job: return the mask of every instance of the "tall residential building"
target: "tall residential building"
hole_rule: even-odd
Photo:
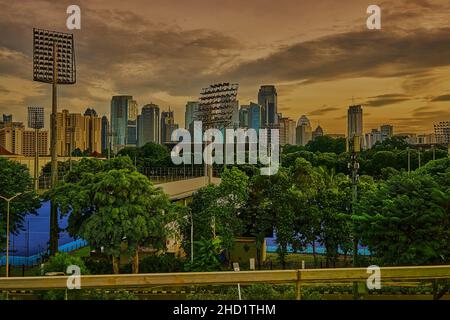
[[[277,97],[277,92],[275,86],[271,85],[264,85],[260,87],[258,94],[258,103],[261,107],[262,116],[261,119],[262,123],[262,127],[275,128],[278,124],[278,120]]]
[[[369,149],[373,147],[377,142],[381,142],[384,140],[383,137],[382,132],[377,129],[371,129],[373,130],[369,133],[366,133],[365,136],[364,147],[367,149]]]
[[[12,122],[12,118],[0,123],[0,145],[8,151],[14,154],[21,155],[23,147],[23,134],[25,130],[23,123],[19,122]]]
[[[296,132],[296,144],[301,146],[305,146],[308,142],[312,140],[312,128],[309,119],[304,115],[302,115],[299,119],[297,123]]]
[[[448,144],[450,144],[450,121],[443,121],[436,124],[434,124],[434,129],[437,143]]]
[[[94,108],[87,108],[84,114],[85,119],[86,123],[86,140],[87,150],[91,152],[102,153],[102,143],[101,139],[102,135],[102,119],[98,117],[98,115]]]
[[[104,115],[101,119],[101,147],[102,153],[109,148],[110,148],[109,142],[110,138],[110,134],[109,121],[106,115]]]
[[[316,129],[312,132],[312,140],[314,140],[318,137],[320,137],[324,135],[323,129],[322,129],[320,125],[318,125]]]
[[[12,116],[6,122],[4,121],[0,122],[0,146],[13,154],[28,156],[35,156],[35,144],[36,132],[33,130],[26,130],[22,122],[12,122]],[[38,151],[40,156],[45,156],[49,154],[48,143],[48,131],[39,131],[38,136]]]
[[[417,136],[417,144],[436,144],[437,142],[436,136],[435,133],[431,133],[427,134],[421,134]]]
[[[353,105],[355,106],[350,106],[348,110],[348,133],[347,137],[351,140],[355,134],[361,137],[362,137],[363,131],[363,111],[361,105]]]
[[[284,145],[288,144],[295,145],[296,130],[295,129],[295,121],[287,117],[280,117],[279,120],[279,129],[280,145]]]
[[[141,115],[138,116],[138,146],[142,146],[149,142],[160,143],[160,111],[159,106],[152,103],[146,105],[142,108]]]
[[[128,134],[129,102],[133,100],[132,96],[121,95],[119,96],[113,96],[111,102],[111,113],[110,117],[111,125],[110,129],[112,147],[113,151],[117,152],[128,144]]]
[[[35,148],[36,134],[34,130],[26,130],[23,132],[22,149],[22,155],[32,157],[30,156],[35,156]],[[48,135],[48,131],[44,130],[38,132],[38,148],[37,146],[39,156],[45,156],[49,155]]]
[[[78,113],[71,113],[67,110],[63,110],[57,114],[57,154],[60,156],[69,156],[74,150],[78,149],[82,151],[101,153],[101,133],[102,123],[95,110],[87,108],[85,115]]]
[[[171,143],[171,135],[174,130],[178,129],[178,125],[176,124],[175,123],[174,116],[174,112],[169,110],[170,111],[165,111],[161,113],[161,143],[163,144],[167,143]]]
[[[394,130],[392,125],[384,124],[385,125],[381,125],[380,129],[383,141],[387,139],[392,137],[394,134]]]
[[[185,129],[190,131],[193,132],[193,123],[195,120],[195,115],[198,110],[199,106],[199,105],[198,101],[188,101],[185,108]]]

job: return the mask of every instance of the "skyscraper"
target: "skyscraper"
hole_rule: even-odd
[[[160,143],[160,111],[159,106],[152,103],[146,105],[142,108],[141,115],[138,116],[138,146],[142,146],[149,142]]]
[[[356,135],[362,137],[363,131],[363,113],[362,106],[360,105],[354,105],[349,107],[348,112],[348,135],[347,135],[350,140],[352,140],[355,134]]]
[[[261,109],[260,105],[256,103],[250,102],[249,106],[248,117],[248,125],[249,127],[258,131],[261,127]]]
[[[25,128],[22,122],[12,122],[12,117],[9,119],[5,119],[8,121],[3,121],[0,125],[0,145],[8,151],[14,154],[18,155],[22,154],[23,146],[22,141],[23,143],[23,133]]]
[[[199,107],[198,101],[189,101],[188,103],[187,101],[185,112],[185,129],[191,131],[192,133],[193,129],[193,123],[195,119],[195,115],[198,110],[198,105]]]
[[[174,116],[174,112],[169,109],[169,111],[165,111],[161,113],[161,143],[165,144],[166,143],[171,143],[171,135],[174,130],[178,129],[178,125],[176,123],[175,125]]]
[[[312,139],[315,140],[316,138],[324,135],[323,130],[319,124],[316,129],[312,132]]]
[[[381,125],[380,129],[383,142],[386,139],[391,138],[393,135],[393,127],[392,125],[384,124],[385,125]]]
[[[69,113],[68,109],[57,113],[57,154],[60,156],[68,156],[75,150],[94,152],[101,153],[101,137],[102,123],[101,118],[98,117],[97,112],[93,109],[88,108],[84,114],[76,113]]]
[[[240,109],[239,110],[239,127],[242,128],[249,128],[249,105],[241,105]]]
[[[138,106],[137,102],[134,100],[129,100],[128,103],[128,109],[127,130],[127,145],[130,146],[136,146],[137,144],[137,124]]]
[[[102,143],[101,139],[102,133],[102,120],[98,116],[97,112],[92,108],[87,108],[84,114],[86,125],[86,143],[87,149],[91,152],[102,153]]]
[[[12,122],[12,114],[9,115],[3,114],[3,122],[5,123]]]
[[[22,155],[32,157],[30,156],[35,156],[36,142],[36,135],[35,131],[31,130],[26,130],[23,132],[22,147]],[[49,154],[48,139],[48,131],[44,130],[37,133],[38,138],[37,139],[37,147],[39,156],[46,156]]]
[[[110,148],[109,141],[110,136],[108,135],[110,134],[109,121],[106,115],[104,115],[101,120],[101,127],[102,125],[101,134],[101,144],[102,154],[106,150]]]
[[[271,85],[264,85],[260,87],[258,94],[258,103],[261,107],[262,117],[261,116],[262,123],[262,127],[273,128],[278,124],[278,120],[277,97],[277,92],[275,86]]]
[[[305,146],[312,138],[312,128],[309,119],[304,115],[302,115],[299,119],[297,123],[296,132],[296,144],[301,146]]]
[[[128,119],[129,115],[128,108],[129,103],[132,99],[132,96],[120,95],[122,96],[113,96],[111,102],[111,124],[112,148],[114,152],[118,152],[122,148],[126,146],[128,142]]]

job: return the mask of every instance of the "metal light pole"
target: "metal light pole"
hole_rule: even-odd
[[[10,224],[9,220],[10,214],[10,202],[17,197],[23,194],[21,193],[17,193],[17,194],[9,198],[7,198],[3,196],[0,195],[0,198],[4,199],[7,203],[7,220],[6,225],[7,223],[6,232],[6,277],[9,277],[9,234]]]
[[[408,146],[407,150],[408,164],[407,162],[408,168],[408,174],[410,173],[411,169],[411,165],[410,150]]]
[[[51,133],[51,187],[53,188],[57,185],[58,175],[57,150],[57,84],[74,84],[76,81],[75,60],[73,35],[71,34],[33,28],[33,80],[46,83],[52,84],[52,108],[50,129]],[[50,255],[55,254],[58,248],[58,219],[56,206],[52,200],[50,212]]]
[[[353,142],[351,146],[351,160],[349,164],[349,168],[351,169],[352,179],[352,215],[355,215],[355,207],[358,195],[358,188],[357,190],[359,178],[358,174],[359,166],[359,156],[361,149],[360,138],[357,134],[353,138]],[[353,253],[353,267],[357,267],[358,247],[358,240],[355,234],[353,236],[353,246],[354,244]],[[353,286],[353,293],[354,299],[358,299],[358,283],[354,281]]]

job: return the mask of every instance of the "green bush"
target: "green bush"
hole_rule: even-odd
[[[89,256],[87,257],[83,257],[83,261],[85,264],[88,270],[93,274],[113,274],[112,263],[111,265],[110,259],[106,256]]]
[[[183,261],[169,254],[164,254],[162,255],[153,255],[145,257],[140,263],[139,270],[140,268],[140,273],[160,273],[175,272],[179,272],[183,271]]]
[[[64,252],[59,252],[54,256],[53,256],[45,263],[43,268],[44,274],[50,272],[61,272],[66,273],[67,267],[71,265],[75,265],[79,267],[82,275],[90,273],[84,262],[80,257],[74,256]]]

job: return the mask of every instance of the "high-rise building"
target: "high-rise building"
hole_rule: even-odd
[[[356,135],[362,137],[363,131],[363,111],[361,105],[353,105],[355,106],[350,106],[348,110],[348,135],[347,135],[350,140]]]
[[[262,115],[261,114],[262,127],[271,128],[275,128],[278,124],[278,120],[277,97],[277,93],[276,89],[274,85],[264,85],[260,87],[258,94],[258,103],[261,107],[261,111]]]
[[[296,141],[295,140],[296,134],[295,125],[295,121],[287,117],[281,117],[283,116],[279,117],[279,141],[280,145],[284,145],[288,144],[295,145]]]
[[[434,129],[436,137],[436,142],[438,143],[445,144],[449,144],[450,142],[450,121],[444,121],[434,124]]]
[[[60,156],[69,156],[74,150],[78,149],[83,152],[84,151],[95,152],[100,154],[102,152],[101,147],[101,135],[102,123],[95,110],[88,108],[84,115],[77,113],[71,113],[67,110],[63,110],[57,114],[57,154]]]
[[[19,122],[12,122],[12,117],[4,121],[0,124],[0,145],[5,149],[10,152],[14,154],[21,155],[23,147],[23,133],[25,130],[23,123]]]
[[[36,132],[33,130],[25,130],[25,127],[22,122],[12,122],[12,115],[6,122],[4,121],[0,122],[0,145],[5,149],[13,154],[20,155],[31,156],[35,156],[35,146]],[[40,156],[48,155],[48,131],[38,131],[38,151]]]
[[[102,154],[106,150],[110,148],[109,142],[110,138],[110,134],[109,121],[106,115],[104,115],[101,119],[101,124],[102,128],[101,129],[101,144]]]
[[[392,125],[384,124],[385,125],[381,125],[380,129],[383,141],[387,139],[392,137],[394,133],[393,127]]]
[[[382,132],[377,129],[371,129],[373,130],[369,133],[366,133],[365,136],[364,147],[367,149],[369,149],[373,147],[377,142],[381,142],[383,141],[383,137]]]
[[[239,110],[239,127],[242,128],[249,128],[249,105],[241,105],[240,109]]]
[[[189,101],[188,103],[187,101],[185,112],[185,129],[190,131],[193,132],[193,123],[195,119],[195,115],[198,110],[199,105],[198,101]]]
[[[165,144],[167,143],[171,143],[171,135],[174,130],[178,129],[178,124],[175,124],[174,116],[174,112],[169,109],[169,111],[165,111],[161,113],[161,143]]]
[[[22,155],[27,156],[35,156],[36,142],[35,144],[36,139],[36,135],[35,131],[31,130],[26,130],[23,132],[22,149]],[[38,131],[38,152],[39,156],[46,156],[49,154],[48,139],[48,131],[44,130],[45,131]]]
[[[320,137],[324,135],[323,129],[322,129],[320,125],[318,125],[316,129],[312,132],[312,140],[314,140],[318,137]]]
[[[113,96],[111,102],[111,113],[110,117],[111,125],[110,129],[112,149],[116,153],[128,144],[128,132],[129,102],[133,100],[132,96],[122,95],[118,96]]]
[[[138,106],[137,102],[134,100],[129,100],[128,103],[128,110],[127,131],[127,145],[130,146],[136,146],[137,144],[137,124]]]
[[[87,150],[91,152],[102,153],[102,143],[101,139],[102,135],[102,119],[98,117],[98,115],[94,108],[87,108],[84,114],[86,125],[86,140]]]
[[[160,111],[159,106],[152,103],[146,105],[142,108],[141,115],[138,116],[138,146],[142,146],[150,142],[156,143],[160,143]]]
[[[299,119],[297,123],[296,132],[296,144],[301,146],[305,146],[312,138],[312,128],[309,119],[304,115],[302,115]]]
[[[258,131],[261,127],[261,107],[260,105],[256,103],[250,102],[249,106],[248,117],[248,125],[249,127]]]
[[[427,134],[419,134],[417,137],[417,144],[436,144],[437,142],[436,136],[435,133],[431,133]]]
[[[9,115],[3,114],[3,122],[6,123],[12,122],[12,114]]]

